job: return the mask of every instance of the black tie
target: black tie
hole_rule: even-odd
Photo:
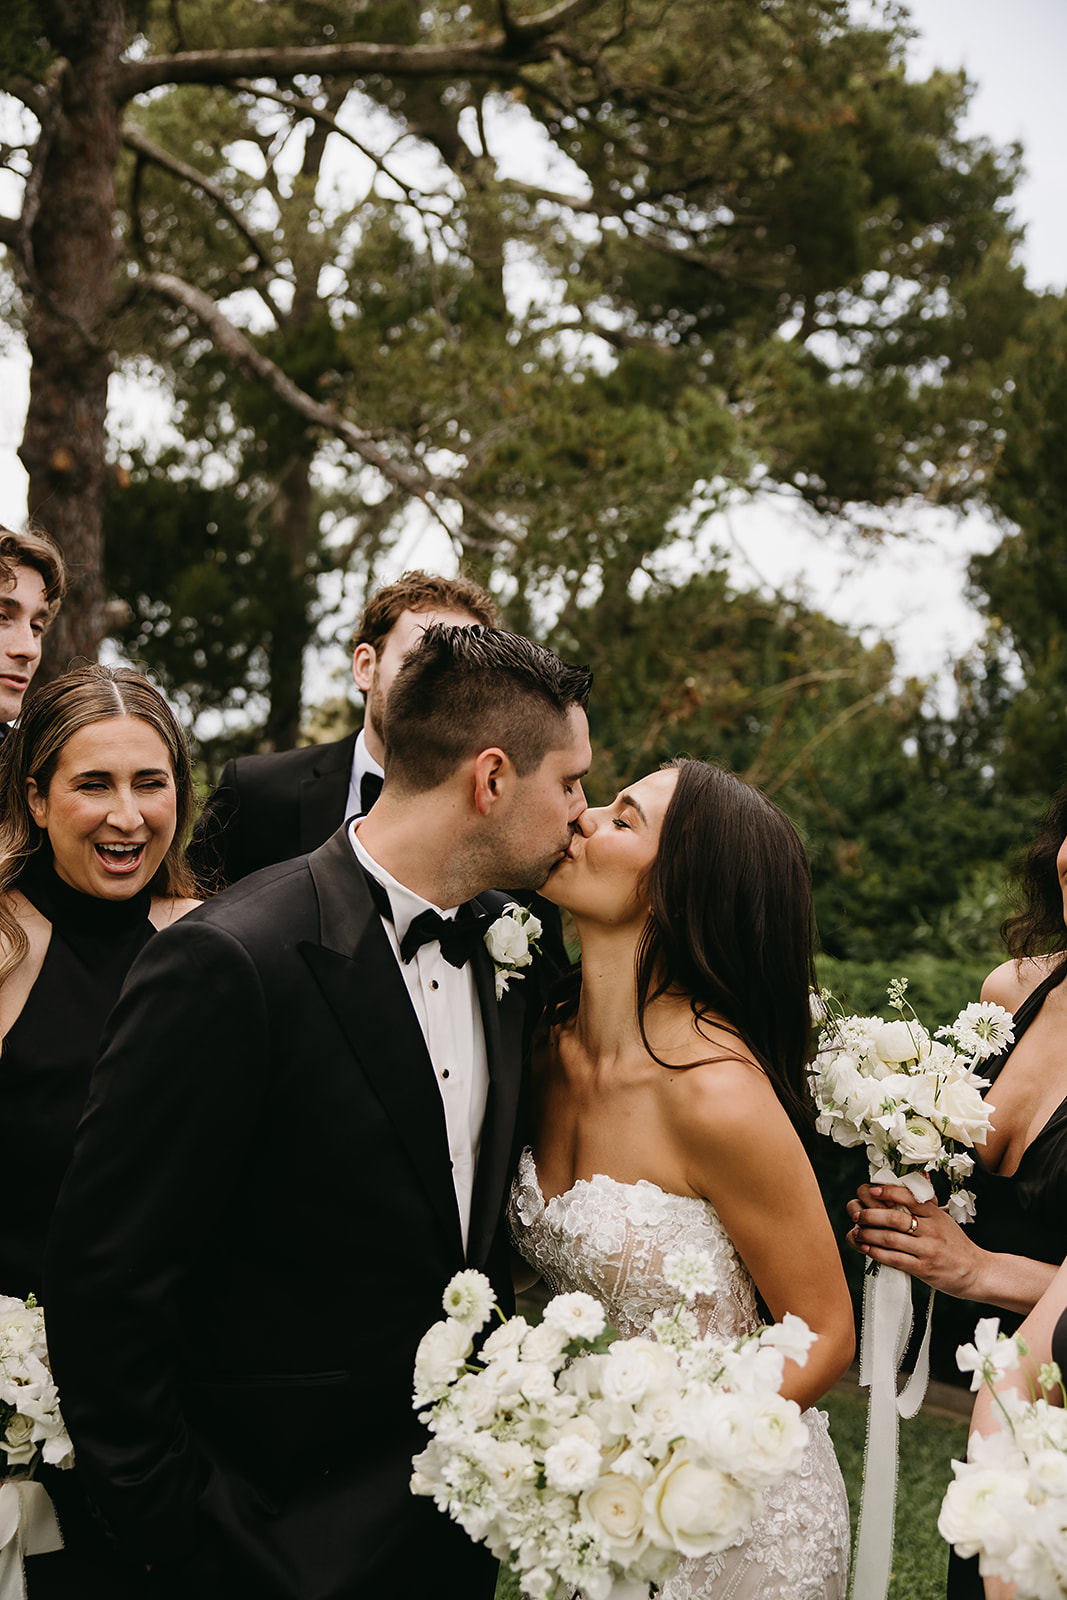
[[[362,815],[366,815],[370,810],[380,795],[383,785],[383,777],[367,770],[362,776],[360,786],[360,806]]]

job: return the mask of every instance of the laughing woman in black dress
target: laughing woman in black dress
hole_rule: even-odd
[[[1015,1013],[1015,1042],[981,1069],[992,1082],[986,1097],[993,1121],[985,1145],[977,1150],[973,1182],[977,1211],[973,1226],[961,1230],[934,1202],[918,1203],[906,1188],[864,1185],[848,1207],[854,1224],[849,1242],[873,1260],[900,1268],[940,1291],[975,1302],[975,1317],[998,1315],[1005,1332],[1012,1332],[1045,1294],[1067,1254],[1067,983],[1067,788],[1056,794],[1025,860],[1018,884],[1021,908],[1002,928],[1011,958],[989,975],[981,995]],[[983,1594],[976,1560],[962,1563],[953,1555],[949,1575],[950,1600],[975,1600]]]
[[[134,958],[156,931],[194,907],[195,883],[182,851],[196,802],[184,736],[160,693],[132,670],[87,666],[61,676],[35,695],[0,753],[0,1144],[4,1152],[4,1200],[0,1210],[0,1292],[23,1297],[40,1289],[45,1237],[87,1094],[102,1029]],[[86,1510],[75,1471],[40,1470],[55,1503],[67,1546],[61,1552],[30,1557],[26,1563],[29,1600],[125,1600],[144,1591],[145,1576],[118,1559]]]

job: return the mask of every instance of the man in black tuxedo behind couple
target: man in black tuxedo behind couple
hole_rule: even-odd
[[[503,1305],[511,1299],[503,1210],[515,1162],[521,1057],[541,998],[537,964],[498,1001],[484,934],[506,902],[491,884],[538,888],[565,853],[585,802],[580,783],[591,758],[585,713],[591,674],[516,636],[487,629],[431,626],[398,672],[385,711],[388,762],[384,789],[370,816],[342,828],[311,855],[265,869],[156,936],[138,959],[109,1027],[73,1162],[57,1206],[46,1271],[48,1332],[65,1414],[100,1513],[120,1541],[149,1564],[161,1594],[209,1600],[360,1600],[404,1594],[491,1600],[496,1565],[428,1502],[409,1495],[410,1459],[426,1438],[411,1407],[412,1364],[419,1337],[440,1316],[443,1287],[464,1264],[487,1272]]]

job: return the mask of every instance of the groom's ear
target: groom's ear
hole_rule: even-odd
[[[487,817],[508,793],[514,780],[514,768],[510,759],[503,750],[493,747],[479,753],[474,762],[474,805],[479,814]]]

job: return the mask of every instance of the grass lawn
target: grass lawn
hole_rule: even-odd
[[[922,1414],[901,1426],[895,1558],[888,1600],[943,1600],[949,1550],[937,1534],[936,1521],[946,1484],[951,1477],[950,1459],[965,1453],[967,1421]],[[836,1390],[819,1403],[829,1414],[832,1434],[848,1493],[853,1532],[857,1526],[866,1426],[867,1396]],[[503,1571],[497,1589],[497,1600],[519,1600],[521,1589],[510,1573]]]

